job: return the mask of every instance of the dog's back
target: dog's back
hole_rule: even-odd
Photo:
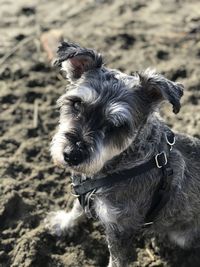
[[[176,139],[176,143],[175,148],[176,146],[187,159],[188,157],[190,161],[193,159],[198,162],[199,161],[200,163],[200,139],[183,134],[176,134],[177,138]],[[200,164],[199,167],[200,169]]]
[[[174,147],[174,154],[172,153],[171,163],[175,166],[174,170],[176,174],[174,177],[173,183],[176,184],[176,189],[173,194],[171,194],[170,208],[167,213],[169,214],[171,213],[170,219],[166,217],[166,222],[169,222],[168,235],[172,241],[173,241],[182,247],[200,246],[199,240],[200,234],[200,140],[196,138],[187,135],[181,134],[176,134],[176,143]]]

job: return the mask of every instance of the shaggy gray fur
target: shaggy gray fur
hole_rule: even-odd
[[[106,68],[103,64],[101,55],[92,50],[83,48],[71,43],[63,43],[59,48],[57,64],[61,64],[72,84],[65,95],[60,98],[61,116],[58,131],[53,140],[51,150],[53,158],[58,164],[62,164],[71,171],[84,177],[90,174],[91,178],[130,168],[143,163],[160,152],[160,147],[167,152],[165,137],[166,124],[159,118],[158,112],[161,102],[167,101],[172,104],[174,113],[178,113],[180,109],[180,99],[183,93],[183,86],[167,79],[153,71],[149,70],[129,76],[116,70]],[[174,173],[171,187],[170,198],[167,204],[159,213],[148,231],[168,236],[171,240],[183,247],[195,246],[200,236],[200,141],[192,137],[176,133],[176,142],[172,150],[167,156]],[[153,169],[147,173],[108,188],[103,188],[97,191],[94,196],[93,206],[99,219],[105,227],[110,253],[109,267],[123,267],[128,266],[132,253],[133,238],[144,222],[145,216],[150,206],[154,191],[162,176],[160,169]],[[47,223],[49,228],[59,226],[52,223]],[[70,227],[65,226],[65,230],[69,231]]]

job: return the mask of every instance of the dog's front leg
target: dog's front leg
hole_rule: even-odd
[[[84,212],[77,198],[74,202],[73,207],[70,212],[66,212],[62,210],[54,212],[50,212],[47,216],[44,222],[46,227],[50,233],[54,235],[59,236],[66,234],[70,235],[72,234],[74,229],[80,222],[84,220],[85,216]]]
[[[130,262],[133,260],[133,256],[134,252],[133,247],[133,239],[131,234],[126,232],[116,232],[113,230],[114,231],[109,231],[107,234],[108,247],[110,252],[110,257],[108,267],[128,267]]]

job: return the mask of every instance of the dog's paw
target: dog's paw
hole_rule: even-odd
[[[54,212],[50,212],[47,216],[44,221],[45,227],[52,235],[59,236],[64,235],[68,233],[69,235],[70,231],[74,228],[74,220],[69,211],[68,213],[66,212],[61,210],[61,211]]]

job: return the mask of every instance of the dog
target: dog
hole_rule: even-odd
[[[133,236],[145,226],[144,231],[166,236],[173,242],[181,247],[186,248],[197,245],[200,234],[200,140],[186,135],[172,132],[159,116],[159,110],[163,102],[168,102],[172,105],[174,114],[179,112],[181,106],[180,101],[183,94],[183,85],[169,80],[163,76],[150,69],[136,73],[131,76],[114,69],[110,69],[104,66],[102,55],[94,50],[81,47],[74,43],[64,42],[59,46],[58,55],[55,64],[61,67],[70,83],[66,92],[57,100],[60,108],[60,119],[58,129],[51,142],[51,154],[55,163],[63,166],[72,173],[72,184],[79,199],[75,200],[72,210],[68,212],[61,211],[49,213],[45,221],[46,227],[55,235],[69,234],[84,219],[85,215],[96,217],[104,227],[110,252],[109,267],[127,267],[132,259]],[[145,221],[149,212],[152,221]]]

